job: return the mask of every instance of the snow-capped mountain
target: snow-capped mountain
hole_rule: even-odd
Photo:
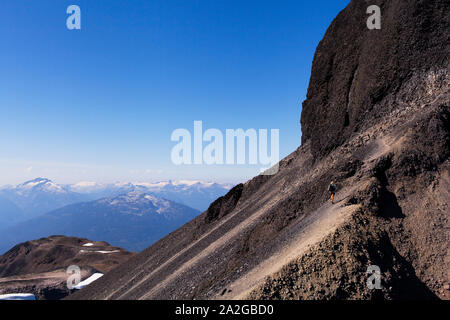
[[[218,184],[219,183],[196,181],[167,181],[169,182],[164,182],[149,184],[141,183],[136,186],[146,188],[148,192],[151,192],[156,195],[165,198],[184,204],[197,209],[201,211],[205,211],[213,201],[219,197],[224,195],[231,189],[232,185]]]
[[[54,183],[50,180],[45,178],[36,178],[36,179],[25,182],[14,187],[13,189],[15,189],[17,193],[23,194],[39,190],[39,191],[43,191],[57,193],[67,193],[67,190],[66,190],[62,187]]]
[[[134,190],[126,194],[97,200],[69,205],[45,214],[31,220],[19,223],[7,229],[0,233],[0,253],[10,249],[15,244],[32,239],[36,239],[57,234],[63,234],[68,236],[83,237],[95,240],[102,241],[134,251],[142,250],[198,215],[199,211],[178,203],[149,194],[138,190]]]
[[[150,183],[143,182],[129,183],[100,184],[93,182],[81,182],[71,185],[64,186],[69,190],[95,198],[108,197],[115,196],[137,190],[154,194],[156,196],[165,198],[191,207],[201,211],[206,210],[211,202],[227,193],[231,189],[232,185],[228,184],[222,184],[211,182],[206,182],[195,180],[186,180],[174,181],[173,180]]]
[[[88,200],[90,198],[84,195],[74,192],[45,178],[37,178],[15,186],[6,186],[0,190],[0,197],[7,200],[17,206],[23,214],[19,220],[28,219],[61,207],[66,205]],[[0,212],[6,213],[5,207],[0,204]]]
[[[71,185],[67,185],[68,189],[74,192],[81,193],[91,193],[98,192],[102,191],[105,187],[104,185],[94,182],[86,181],[82,181]]]
[[[102,205],[112,210],[119,211],[123,214],[133,215],[141,217],[145,215],[157,214],[170,221],[176,220],[182,218],[185,214],[182,210],[189,208],[185,206],[166,199],[157,197],[151,194],[148,194],[142,191],[136,190],[125,194],[110,198],[105,198],[97,201],[98,205]],[[198,211],[194,209],[193,211]]]

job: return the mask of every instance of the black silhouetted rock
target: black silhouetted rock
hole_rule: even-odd
[[[356,131],[360,131],[366,122],[370,122],[379,117],[380,110],[373,107],[389,94],[397,92],[405,81],[418,71],[426,71],[432,68],[448,68],[449,42],[450,6],[447,0],[378,0],[372,1],[354,0],[337,16],[327,31],[325,37],[319,44],[315,53],[310,81],[306,99],[303,103],[301,122],[302,128],[302,143],[310,140],[313,153],[317,158],[325,155],[348,139]],[[378,5],[381,9],[381,29],[369,30],[365,24],[369,15],[365,12],[370,5]],[[391,105],[390,110],[383,108],[382,113],[390,112],[396,105]]]

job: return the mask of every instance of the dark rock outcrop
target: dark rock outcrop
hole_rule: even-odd
[[[429,70],[433,68],[448,68],[450,46],[448,27],[450,23],[450,3],[445,0],[403,0],[399,1],[387,0],[353,0],[335,19],[327,31],[323,40],[319,43],[314,58],[307,98],[303,103],[301,120],[302,134],[302,142],[311,141],[312,152],[316,158],[322,157],[344,142],[355,132],[360,132],[367,123],[373,123],[381,114],[390,112],[394,107],[378,109],[374,106],[389,94],[397,92],[403,83],[416,72]],[[378,5],[381,9],[381,29],[369,30],[365,24],[369,15],[365,12],[370,5]]]
[[[213,221],[221,218],[225,216],[233,210],[237,204],[242,194],[243,184],[239,184],[233,188],[224,196],[220,197],[211,204],[208,209],[205,218],[205,222],[209,223]]]

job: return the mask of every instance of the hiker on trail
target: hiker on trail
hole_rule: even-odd
[[[330,193],[330,200],[333,205],[334,203],[334,196],[337,188],[333,181],[329,184],[328,190]]]

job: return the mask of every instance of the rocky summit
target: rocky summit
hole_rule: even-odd
[[[68,267],[75,265],[80,268],[80,280],[84,280],[95,274],[103,274],[123,263],[135,254],[118,247],[114,247],[103,241],[93,241],[83,238],[60,236],[53,236],[29,241],[17,245],[0,257],[0,295],[9,294],[33,294],[37,300],[55,300],[63,298],[73,292],[67,286],[67,281],[71,273],[67,273]]]

